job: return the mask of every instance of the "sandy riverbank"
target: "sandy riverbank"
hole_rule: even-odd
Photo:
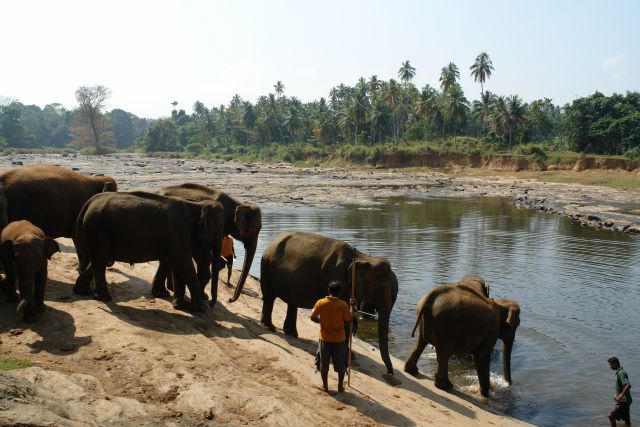
[[[290,339],[279,332],[273,333],[257,324],[261,307],[259,286],[253,279],[247,283],[243,297],[233,305],[226,302],[231,291],[221,284],[220,303],[212,310],[196,315],[173,310],[168,301],[151,298],[148,284],[154,272],[154,262],[132,266],[116,263],[107,275],[115,302],[107,304],[74,296],[70,289],[76,277],[76,261],[70,239],[60,239],[64,253],[55,255],[51,263],[46,312],[41,321],[31,326],[20,323],[12,305],[0,305],[0,357],[30,360],[39,367],[0,373],[0,423],[29,423],[37,425],[256,425],[474,425],[511,425],[519,422],[495,413],[480,402],[478,394],[448,394],[434,388],[431,379],[403,376],[401,360],[393,359],[400,385],[392,387],[381,377],[384,370],[377,350],[358,341],[352,388],[345,394],[328,396],[314,387],[321,382],[312,365],[318,326],[299,315],[300,339]],[[144,158],[136,155],[118,155],[99,158],[25,155],[0,158],[0,170],[21,164],[50,163],[77,169],[84,173],[114,175],[122,190],[149,189],[189,181],[220,187],[241,200],[263,205],[332,206],[349,203],[372,204],[373,198],[402,195],[457,197],[482,196],[505,196],[517,201],[530,200],[559,212],[578,212],[603,218],[615,211],[616,221],[638,222],[638,213],[623,207],[636,202],[637,194],[607,188],[538,183],[534,181],[492,177],[453,179],[439,172],[423,170],[392,171],[329,169],[297,169],[286,166]],[[282,325],[286,306],[277,302],[274,318],[276,325]]]

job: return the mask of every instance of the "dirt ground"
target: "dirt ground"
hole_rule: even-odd
[[[12,358],[31,361],[35,367],[0,372],[0,424],[41,425],[369,425],[509,425],[522,423],[499,414],[483,404],[477,392],[470,395],[457,391],[451,394],[435,389],[431,378],[415,378],[402,374],[402,361],[393,359],[397,384],[391,385],[382,377],[385,370],[376,349],[358,340],[354,346],[357,354],[350,388],[344,393],[327,395],[317,387],[321,381],[312,363],[319,329],[299,311],[297,340],[260,326],[261,296],[258,283],[250,277],[238,302],[227,303],[232,290],[221,283],[218,304],[200,315],[174,310],[168,301],[151,297],[149,283],[155,271],[155,263],[131,265],[116,262],[107,275],[114,301],[107,304],[73,294],[77,263],[71,239],[58,239],[63,252],[55,255],[50,263],[46,311],[36,324],[22,324],[13,305],[0,300],[0,359]],[[297,169],[282,165],[267,165],[146,158],[138,155],[121,154],[98,158],[49,155],[0,157],[0,170],[32,163],[59,164],[89,174],[107,174],[115,177],[121,190],[150,189],[188,181],[219,187],[243,201],[264,205],[333,206],[348,203],[374,204],[373,198],[404,194],[452,197],[487,196],[526,197],[563,212],[568,208],[603,214],[627,205],[624,220],[633,225],[638,212],[628,212],[630,203],[636,203],[637,194],[598,187],[579,188],[574,185],[546,184],[508,178],[475,178],[453,179],[443,173],[425,170],[395,171],[327,169]],[[287,309],[277,300],[274,312],[274,324],[281,326]],[[330,374],[330,388],[336,390],[335,373]]]

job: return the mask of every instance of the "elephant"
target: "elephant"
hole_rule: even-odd
[[[211,251],[219,257],[223,226],[223,206],[217,202],[197,203],[145,192],[117,193],[104,193],[93,196],[82,209],[78,217],[76,229],[77,249],[89,262],[87,268],[81,272],[74,287],[74,293],[91,295],[90,281],[94,278],[96,299],[108,302],[112,299],[106,286],[105,269],[111,262],[118,261],[136,263],[157,260],[166,261],[175,277],[174,308],[183,308],[187,306],[184,294],[184,284],[188,286],[191,296],[191,309],[198,312],[204,309],[202,290],[193,265],[192,257],[199,269],[206,268],[211,260]],[[212,299],[216,298],[217,294],[213,292]]]
[[[287,335],[297,336],[296,321],[298,307],[310,309],[320,299],[326,296],[328,283],[333,280],[339,280],[347,285],[342,288],[341,300],[349,301],[352,285],[352,267],[355,261],[356,271],[356,279],[355,294],[356,298],[366,304],[372,303],[378,312],[378,329],[380,353],[389,374],[393,374],[393,368],[388,349],[388,336],[390,315],[397,296],[398,288],[397,279],[388,261],[384,258],[368,256],[342,241],[308,232],[285,232],[278,235],[264,251],[261,261],[261,278],[260,282],[263,298],[263,303],[261,323],[274,331],[272,320],[272,312],[275,299],[280,297],[288,306],[283,329]]]
[[[51,165],[30,165],[8,170],[0,173],[0,229],[9,222],[25,219],[41,229],[47,236],[52,238],[65,237],[75,239],[75,226],[78,215],[83,206],[93,195],[107,191],[117,191],[117,185],[114,179],[108,176],[87,176],[65,168]],[[85,267],[83,259],[79,258],[81,271]]]
[[[18,310],[23,312],[23,321],[29,323],[36,321],[38,314],[45,310],[44,298],[47,279],[47,265],[53,254],[60,251],[58,243],[50,237],[46,237],[44,231],[25,220],[10,222],[2,231],[0,235],[0,254],[5,270],[6,276],[3,283],[3,289],[8,301],[18,301],[15,289],[15,282],[17,277],[20,291],[20,301],[18,305]]]
[[[467,287],[473,290],[481,296],[489,298],[490,288],[489,284],[481,277],[477,275],[465,275],[461,280],[454,284],[454,285]]]
[[[436,387],[449,391],[453,386],[448,377],[448,361],[451,355],[461,355],[472,354],[478,377],[481,393],[485,397],[489,397],[490,377],[490,362],[493,349],[498,338],[503,341],[503,367],[505,380],[511,385],[511,356],[516,330],[520,323],[520,308],[516,302],[502,299],[494,301],[479,293],[477,288],[460,283],[454,286],[442,285],[435,287],[417,303],[417,320],[412,333],[419,327],[419,339],[405,362],[404,369],[409,374],[418,374],[417,361],[428,343],[436,348],[437,364],[435,383]]]
[[[229,235],[243,243],[245,251],[245,257],[240,278],[230,302],[236,301],[239,297],[249,272],[257,247],[258,238],[262,225],[260,207],[241,203],[232,198],[222,191],[213,189],[199,184],[186,183],[180,185],[167,187],[155,192],[160,195],[177,197],[196,202],[207,202],[212,201],[220,203],[224,210],[224,223],[223,236]],[[152,293],[157,296],[168,296],[164,284],[167,273],[166,264],[161,262],[153,281],[153,288]],[[211,271],[215,274],[218,270],[219,257],[213,256],[211,260]],[[199,271],[199,275],[205,282],[200,284],[204,287],[208,281],[207,276]],[[217,283],[212,280],[212,292]]]

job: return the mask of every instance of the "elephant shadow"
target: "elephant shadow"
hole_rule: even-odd
[[[0,329],[0,333],[12,330],[30,330],[39,335],[40,339],[26,344],[31,348],[30,353],[35,354],[45,352],[56,355],[67,355],[75,353],[82,347],[90,344],[93,339],[89,336],[81,337],[75,336],[76,328],[73,316],[66,312],[55,308],[48,304],[45,310],[34,323],[23,323],[20,316],[16,311],[16,303],[5,304],[0,310],[0,315],[4,320]],[[68,284],[50,280],[47,285],[55,288],[68,287]]]
[[[475,414],[470,408],[447,397],[439,394],[419,382],[415,379],[427,379],[426,375],[420,374],[413,377],[395,368],[394,380],[399,382],[397,387],[407,390],[424,399],[424,403],[433,402],[438,404],[451,411],[459,414],[471,419],[475,419]],[[379,378],[384,382],[386,379],[386,368],[384,364],[374,359],[364,352],[357,352],[357,357],[353,362],[353,369],[364,374],[374,378]],[[449,393],[464,400],[469,403],[480,407],[484,410],[496,413],[496,412],[465,394],[457,391]],[[344,402],[346,404],[352,404],[358,408],[368,408],[366,404],[369,400],[364,401]],[[411,425],[412,421],[408,420],[404,423],[393,422],[393,418],[389,418],[389,421],[384,421],[383,424],[399,425]],[[376,417],[382,417],[391,416],[393,411],[387,410],[389,414],[374,412]],[[360,391],[355,387],[351,387],[363,395],[367,395],[366,391]],[[374,348],[375,353],[380,350]],[[369,399],[373,400],[369,395]],[[369,415],[365,411],[365,415]]]

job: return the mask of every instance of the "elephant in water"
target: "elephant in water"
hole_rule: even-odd
[[[508,300],[490,300],[481,291],[484,287],[480,282],[467,276],[455,286],[443,285],[435,287],[417,303],[417,320],[411,336],[419,327],[419,337],[416,345],[406,360],[404,370],[411,374],[417,374],[417,361],[428,343],[436,348],[437,364],[435,384],[439,389],[450,390],[453,386],[448,377],[448,361],[451,355],[461,355],[472,354],[476,368],[482,396],[488,397],[490,384],[490,362],[493,349],[498,338],[503,341],[503,359],[504,379],[511,384],[511,356],[516,330],[520,323],[520,308],[516,302]]]
[[[191,296],[191,308],[196,311],[203,310],[202,289],[191,260],[195,259],[199,270],[207,269],[213,255],[219,257],[223,225],[223,207],[217,202],[201,203],[189,202],[181,199],[142,192],[127,193],[105,193],[96,195],[87,202],[78,217],[77,230],[78,253],[82,253],[90,262],[89,266],[81,272],[74,287],[74,292],[80,294],[91,294],[90,283],[93,276],[95,283],[95,298],[104,301],[110,301],[111,297],[106,285],[105,270],[110,263],[117,261],[136,263],[166,259],[175,277],[174,308],[182,307],[187,303],[184,299],[184,284],[188,285]]]
[[[277,236],[273,242],[265,249],[261,261],[261,288],[263,296],[262,323],[273,330],[272,312],[275,299],[279,298],[289,305],[283,329],[287,335],[297,336],[296,321],[298,307],[311,309],[317,301],[327,295],[327,284],[336,279],[345,283],[340,298],[348,302],[351,292],[351,269],[355,261],[356,269],[356,298],[366,304],[372,305],[378,311],[378,332],[380,353],[389,374],[393,374],[393,369],[388,350],[388,335],[390,315],[397,296],[398,288],[397,279],[387,259],[365,255],[359,251],[355,251],[355,260],[353,247],[342,241],[307,232],[284,232]]]
[[[245,257],[240,278],[237,285],[232,302],[239,298],[250,269],[257,247],[258,238],[262,225],[260,207],[241,203],[219,190],[212,189],[202,185],[189,183],[163,188],[156,193],[162,195],[182,198],[186,200],[198,202],[206,202],[211,201],[220,203],[224,210],[224,223],[223,236],[229,235],[243,243],[245,251]],[[167,263],[161,262],[153,281],[153,294],[160,297],[168,294],[164,285],[167,274]],[[213,257],[211,261],[211,272],[215,275],[218,270],[219,257]],[[217,278],[214,278],[215,284],[212,279],[212,295],[217,287]],[[205,287],[208,279],[200,284]],[[203,273],[199,271],[199,277],[205,277]]]
[[[23,311],[23,322],[34,322],[38,313],[42,312],[45,308],[44,301],[47,273],[48,261],[54,253],[60,251],[58,243],[45,235],[43,231],[26,220],[10,222],[2,231],[0,235],[0,255],[5,269],[6,277],[2,285],[8,301],[16,301],[15,283],[17,278],[20,292],[20,302],[18,306],[18,311]]]

